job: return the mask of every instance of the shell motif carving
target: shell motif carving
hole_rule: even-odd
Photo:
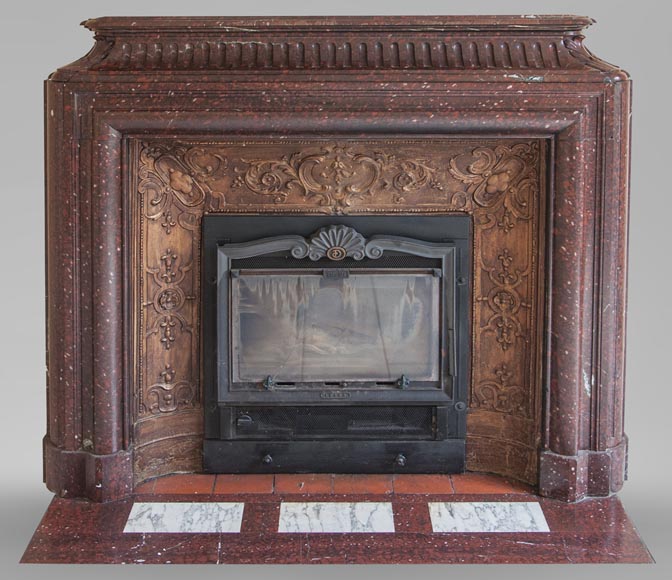
[[[308,256],[311,260],[316,261],[325,257],[333,261],[339,261],[344,259],[350,257],[356,260],[362,260],[365,256],[366,239],[353,228],[342,226],[329,226],[321,229],[311,236],[309,243]]]

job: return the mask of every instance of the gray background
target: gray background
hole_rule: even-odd
[[[16,564],[51,497],[41,482],[41,439],[45,431],[43,169],[42,81],[52,70],[85,54],[93,44],[90,33],[77,25],[86,18],[107,15],[510,14],[569,13],[592,16],[599,22],[588,30],[587,46],[600,57],[621,66],[632,74],[635,84],[634,96],[626,416],[626,431],[630,437],[630,478],[619,495],[659,564],[652,566],[518,566],[424,567],[416,571],[405,567],[263,567],[200,568],[196,573],[205,578],[236,576],[312,577],[316,573],[326,578],[346,574],[383,577],[422,573],[432,577],[458,574],[465,578],[494,576],[501,577],[596,577],[672,577],[669,480],[668,435],[663,433],[672,400],[669,368],[672,325],[672,304],[670,300],[669,213],[672,209],[666,142],[670,139],[670,109],[665,110],[671,88],[672,38],[668,27],[669,3],[663,0],[631,2],[586,0],[544,1],[503,1],[473,0],[466,2],[418,0],[413,2],[341,0],[337,3],[258,0],[254,2],[197,1],[49,1],[20,0],[3,5],[0,43],[1,73],[3,78],[0,135],[0,230],[1,242],[0,376],[2,465],[0,567],[5,578],[85,578],[150,577],[176,578],[195,573],[183,567],[126,567],[20,566]]]

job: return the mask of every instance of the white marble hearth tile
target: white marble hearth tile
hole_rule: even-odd
[[[160,502],[146,503],[141,502],[133,504],[123,533],[240,533],[244,507],[244,503],[198,502]]]
[[[549,528],[540,505],[536,502],[429,502],[429,508],[433,532],[444,532],[469,533],[476,532],[550,532]]]
[[[388,502],[283,502],[281,506],[278,533],[391,533],[395,532],[392,504]]]

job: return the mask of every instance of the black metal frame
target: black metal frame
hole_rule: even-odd
[[[471,251],[471,219],[467,216],[244,216],[208,215],[203,218],[203,371],[205,402],[205,469],[212,472],[317,471],[365,472],[378,471],[459,471],[463,468],[470,338],[469,332]],[[366,383],[342,386],[306,383],[292,389],[266,388],[261,384],[243,383],[231,384],[229,361],[229,291],[232,261],[267,255],[318,260],[312,266],[320,268],[339,267],[339,262],[328,263],[324,255],[310,256],[310,235],[329,226],[353,228],[362,235],[365,243],[354,250],[363,253],[354,259],[369,259],[372,266],[384,254],[404,254],[437,260],[440,265],[442,302],[441,375],[439,383],[414,383],[373,387]],[[296,407],[325,406],[341,407],[344,414],[357,405],[427,405],[434,409],[433,441],[371,440],[358,442],[363,458],[345,457],[316,461],[315,455],[352,444],[352,438],[348,441],[281,441],[269,434],[269,440],[248,436],[236,426],[238,419],[244,410],[276,405]],[[397,456],[411,453],[415,459],[397,463]],[[255,458],[244,457],[251,452]]]

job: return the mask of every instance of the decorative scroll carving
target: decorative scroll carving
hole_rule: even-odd
[[[529,267],[524,271],[512,268],[513,256],[508,248],[504,248],[497,256],[498,265],[491,267],[484,266],[484,270],[492,284],[492,288],[487,295],[477,298],[480,302],[485,302],[494,313],[487,321],[484,330],[496,333],[497,342],[503,351],[508,350],[514,343],[514,338],[523,336],[524,330],[518,315],[521,308],[529,308],[530,305],[522,300],[517,290],[529,273]]]
[[[514,414],[527,415],[528,405],[526,401],[526,390],[519,386],[510,382],[514,375],[506,364],[502,364],[494,369],[494,379],[482,382],[474,386],[473,398],[477,403],[480,408],[508,414]]]
[[[539,189],[539,178],[537,168],[539,150],[537,142],[516,144],[512,146],[478,147],[467,156],[458,156],[450,160],[449,171],[454,178],[467,185],[467,190],[453,195],[453,202],[457,207],[474,210],[480,207],[486,210],[479,218],[484,227],[498,226],[504,233],[509,233],[519,221],[527,221],[531,219],[531,198]]]
[[[161,257],[161,266],[157,268],[147,268],[147,272],[151,274],[158,287],[153,297],[152,303],[156,312],[159,314],[150,330],[148,331],[147,336],[158,335],[160,342],[165,350],[170,350],[175,344],[177,330],[192,332],[191,325],[179,311],[187,299],[184,292],[180,287],[180,283],[184,280],[186,273],[191,270],[192,265],[183,266],[179,265],[179,258],[177,253],[169,247]]]
[[[225,204],[225,195],[211,187],[216,174],[227,167],[227,160],[218,154],[209,151],[202,147],[191,147],[155,145],[144,144],[140,152],[140,165],[138,190],[145,200],[144,214],[147,219],[159,221],[166,235],[170,235],[177,225],[192,231],[198,228],[198,219],[205,209],[216,210]]]
[[[185,408],[194,407],[196,398],[195,387],[185,380],[175,381],[176,373],[171,365],[166,365],[164,369],[160,374],[161,381],[150,386],[147,392],[147,398],[149,402],[148,408],[150,413],[154,414],[163,413],[167,413]]]
[[[423,161],[415,159],[399,159],[395,156],[380,152],[364,153],[352,146],[331,145],[322,148],[316,153],[297,152],[278,159],[240,159],[245,166],[236,169],[237,175],[231,185],[236,188],[245,187],[257,194],[271,197],[275,203],[284,203],[294,191],[307,198],[315,198],[321,206],[331,206],[336,214],[351,206],[352,200],[376,196],[378,192],[390,190],[393,203],[403,203],[404,194],[428,186],[440,191],[444,188],[436,178],[436,170]]]
[[[615,73],[616,71],[614,66],[598,58],[587,49],[584,43],[585,37],[582,35],[566,36],[563,40],[563,45],[572,57],[582,64],[587,68],[605,72]]]

